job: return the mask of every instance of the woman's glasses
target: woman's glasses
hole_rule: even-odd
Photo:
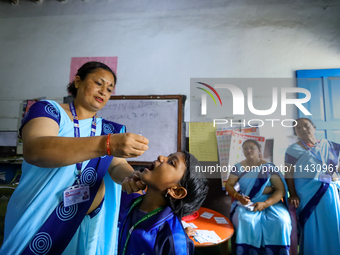
[[[253,151],[257,149],[257,146],[252,146],[248,147],[244,147],[243,150],[245,151],[249,150]]]

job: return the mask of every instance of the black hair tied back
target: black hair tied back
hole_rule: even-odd
[[[111,70],[112,69],[103,63],[95,61],[90,61],[81,66],[78,70],[76,76],[79,76],[82,81],[85,80],[88,74],[94,72],[97,68],[103,69],[110,72],[113,75],[114,79],[114,85],[116,84],[117,80],[115,73]],[[70,95],[72,95],[73,98],[76,98],[77,92],[77,87],[76,89],[74,79],[72,82],[68,84],[67,90]]]
[[[170,196],[166,197],[168,204],[172,209],[175,214],[180,218],[192,214],[200,208],[206,197],[209,189],[208,185],[208,181],[200,171],[201,165],[197,159],[191,154],[186,151],[182,151],[185,158],[185,162],[187,168],[182,178],[179,183],[181,186],[187,190],[187,195],[182,199],[174,199]],[[195,171],[197,166],[198,166],[199,171]]]

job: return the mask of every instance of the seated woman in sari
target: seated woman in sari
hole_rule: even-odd
[[[260,156],[260,146],[258,142],[254,140],[246,140],[242,146],[246,159],[235,165],[226,184],[226,189],[230,195],[236,198],[231,208],[230,218],[234,225],[236,232],[236,254],[289,254],[291,229],[291,219],[285,203],[280,200],[286,197],[287,188],[282,175],[273,164],[264,160]],[[240,189],[240,193],[236,192],[234,186],[239,181]],[[251,202],[253,207],[248,206]]]
[[[316,127],[311,120],[304,118],[296,119],[297,123],[294,129],[300,140],[287,148],[285,158],[285,162],[290,170],[286,175],[286,179],[289,190],[290,196],[288,201],[296,207],[298,219],[301,230],[299,246],[299,254],[317,255],[322,254],[340,254],[340,203],[338,190],[339,186],[339,181],[332,180],[332,176],[336,176],[340,149],[340,145],[325,139],[318,141],[315,136]]]

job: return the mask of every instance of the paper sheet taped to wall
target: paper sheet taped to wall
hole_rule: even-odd
[[[189,125],[189,149],[192,154],[200,161],[218,161],[217,148],[217,143],[215,133],[216,129],[212,123],[196,122],[190,122]]]

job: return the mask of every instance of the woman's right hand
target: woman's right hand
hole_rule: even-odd
[[[141,190],[144,190],[146,187],[145,183],[140,179],[141,172],[137,171],[134,171],[130,176],[125,178],[122,183],[122,190],[130,194],[134,192],[137,192]]]
[[[300,198],[296,195],[294,196],[290,196],[288,199],[288,203],[291,204],[296,208],[299,206],[300,202]]]
[[[247,205],[250,201],[251,202],[250,198],[247,196],[242,195],[238,193],[240,195],[235,196],[235,199],[239,200],[243,205]]]
[[[124,158],[128,158],[141,156],[148,148],[147,144],[149,143],[148,139],[140,135],[139,135],[132,133],[120,133],[118,134],[112,134],[110,138],[109,147],[110,145],[110,151],[113,156]]]

